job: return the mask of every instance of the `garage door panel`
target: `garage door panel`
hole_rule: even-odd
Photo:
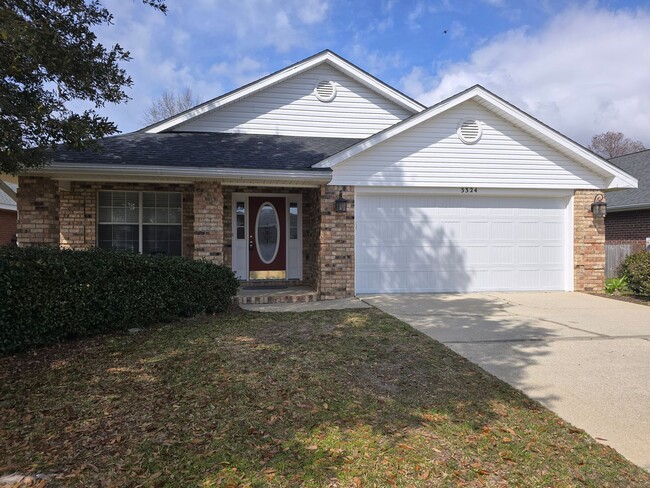
[[[358,194],[356,204],[356,280],[358,293],[391,292],[427,292],[505,290],[564,290],[565,268],[566,198],[518,197],[469,197],[421,195],[409,196]]]

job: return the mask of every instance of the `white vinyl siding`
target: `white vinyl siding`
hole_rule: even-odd
[[[327,64],[323,64],[252,95],[179,125],[173,130],[182,131],[244,133],[323,137],[364,138],[376,133],[410,116],[410,112]],[[319,81],[333,81],[336,85],[336,96],[331,102],[322,102],[314,95],[314,88]]]
[[[503,188],[519,188],[594,189],[603,188],[605,184],[602,177],[564,155],[558,151],[473,101],[467,101],[344,161],[333,168],[333,185],[375,186],[452,187],[465,186]],[[457,136],[458,124],[464,120],[478,120],[482,126],[482,135],[479,141],[472,145],[464,144]]]
[[[545,290],[571,290],[571,267],[570,197],[504,196],[408,194],[357,194],[355,204],[355,239],[356,293],[455,292]]]

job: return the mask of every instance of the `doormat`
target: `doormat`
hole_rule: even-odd
[[[247,286],[243,287],[243,290],[283,290],[288,288],[288,286],[278,285],[267,285],[263,286]]]

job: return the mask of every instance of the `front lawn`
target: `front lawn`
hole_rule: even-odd
[[[0,473],[52,474],[46,486],[354,486],[650,486],[650,475],[448,349],[389,316],[373,309],[292,314],[239,314],[158,327],[135,335],[117,335],[83,340],[0,360]]]

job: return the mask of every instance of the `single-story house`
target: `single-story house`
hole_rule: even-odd
[[[605,219],[606,235],[606,244],[615,244],[628,245],[630,253],[647,249],[650,250],[650,149],[634,153],[614,158],[609,161],[614,165],[638,179],[638,188],[611,192],[607,194],[607,215]]]
[[[113,247],[186,256],[230,265],[243,282],[310,285],[322,300],[378,292],[450,292],[496,290],[601,290],[604,282],[604,218],[591,212],[595,197],[607,189],[637,187],[633,177],[482,87],[474,86],[428,108],[328,50],[141,130],[103,140],[101,153],[57,150],[49,166],[20,176],[18,245],[57,245],[70,248]]]
[[[16,202],[17,184],[0,179],[0,246],[10,245],[14,245],[16,242],[17,216],[17,206]]]

